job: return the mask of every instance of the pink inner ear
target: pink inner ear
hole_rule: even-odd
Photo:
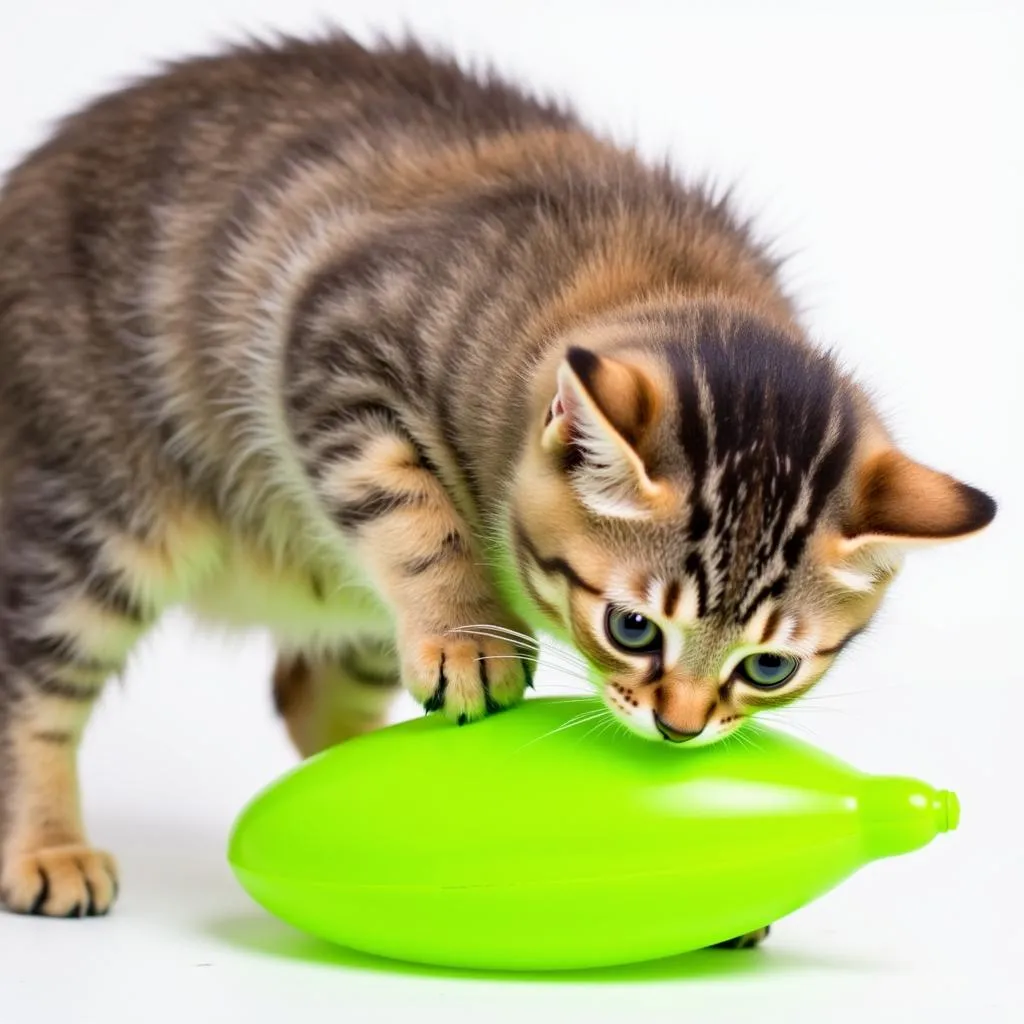
[[[550,405],[545,419],[545,426],[549,424],[555,419],[559,417],[566,417],[567,413],[567,405],[560,391],[557,392]]]
[[[560,397],[556,395],[548,409],[544,421],[544,426],[547,427],[553,420],[557,416],[564,414],[564,407]]]

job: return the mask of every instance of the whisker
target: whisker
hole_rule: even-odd
[[[535,681],[535,689],[539,695],[555,694],[575,695],[593,697],[600,692],[589,680],[583,677],[569,677],[560,683],[550,683],[541,678],[539,682]]]
[[[866,689],[834,692],[826,689],[822,689],[817,692],[813,692],[802,695],[800,699],[801,703],[808,701],[818,701],[825,700],[836,697],[849,697],[873,694],[877,691]]]
[[[477,630],[460,630],[461,634],[468,637],[478,637],[503,642],[531,657],[538,660],[543,652],[537,645],[528,645],[523,641],[500,635]]]
[[[552,664],[553,665],[543,667],[550,668],[550,672],[545,672],[543,668],[538,674],[539,676],[554,675],[552,682],[557,685],[560,677],[564,680],[577,680],[588,685],[591,690],[599,688],[599,684],[594,681],[591,676],[575,668],[566,665]]]
[[[594,736],[596,739],[607,727],[609,722],[602,720],[597,720],[579,739],[580,743],[585,742],[589,737]]]
[[[502,633],[498,633],[484,627],[462,626],[455,630],[447,630],[445,635],[450,636],[454,634],[459,634],[470,637],[485,637],[489,640],[503,640],[518,647],[528,647],[532,650],[540,648],[542,644],[533,637],[517,637]]]
[[[478,655],[476,659],[478,661],[509,660],[518,661],[522,660],[518,655]],[[581,675],[574,675],[561,668],[560,670],[564,674],[585,683],[590,683],[589,677]]]
[[[461,626],[448,631],[452,633],[457,632],[465,632],[475,636],[474,630],[480,633],[501,634],[506,637],[513,638],[538,649],[546,650],[555,655],[559,655],[578,663],[582,667],[586,667],[586,662],[573,651],[559,644],[555,644],[550,641],[540,639],[518,631],[488,623],[480,623]]]
[[[548,693],[557,694],[563,694],[567,696],[594,697],[596,692],[593,687],[588,685],[584,679],[577,681],[568,681],[561,684],[552,684],[545,682],[535,683],[535,688],[539,694],[543,695]]]
[[[504,642],[518,649],[530,652],[535,655],[539,655],[542,646],[535,641],[530,642],[517,638],[495,633],[481,629],[473,629],[463,628],[458,630],[450,630],[448,634],[456,634],[473,637],[480,637]]]
[[[757,738],[756,730],[747,729],[744,724],[730,734],[730,739],[735,738],[740,745],[748,749],[759,751],[761,746]]]
[[[790,710],[791,714],[799,714],[803,712],[814,713],[851,714],[850,709],[829,707],[821,705],[815,706],[809,706],[804,704],[802,700],[797,700],[792,706]]]
[[[590,694],[580,693],[578,692],[565,697],[545,698],[545,703],[553,705],[575,703],[580,703],[582,698],[587,698],[593,696]]]
[[[449,632],[458,632],[472,630],[481,630],[485,629],[493,632],[502,633],[511,636],[533,643],[538,643],[536,638],[528,634],[499,625],[488,623],[471,623],[449,630]]]
[[[802,734],[814,740],[818,740],[818,736],[815,731],[804,723],[797,721],[791,716],[786,716],[774,715],[769,713],[758,717],[762,717],[769,723],[779,728],[783,732],[790,731],[797,734]]]
[[[567,729],[593,721],[604,717],[607,712],[604,708],[600,708],[587,712],[583,712],[566,722],[540,737],[538,739],[547,738]]]
[[[613,715],[612,720],[615,727],[626,736],[635,736],[635,735],[624,722],[620,720],[617,716]]]
[[[450,630],[451,633],[459,632],[469,636],[474,636],[503,641],[538,658],[548,656],[560,668],[564,667],[576,671],[585,670],[588,666],[581,660],[574,660],[566,653],[556,648],[546,648],[535,642],[532,646],[528,646],[525,641],[505,636],[497,635],[480,630],[464,629],[458,630]]]
[[[566,722],[544,734],[529,741],[518,749],[522,750],[535,743],[539,742],[567,729],[575,727],[603,716],[607,713],[607,708],[602,708],[584,712],[570,719]]]
[[[590,664],[584,659],[562,649],[562,648],[551,646],[541,648],[541,655],[551,658],[553,662],[570,665],[582,671],[590,671]]]

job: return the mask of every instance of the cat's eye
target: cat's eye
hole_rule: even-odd
[[[640,613],[610,606],[606,614],[605,628],[608,636],[613,645],[625,652],[633,654],[645,654],[659,652],[662,647],[662,631],[653,621]]]
[[[745,657],[736,668],[738,676],[750,684],[761,689],[774,689],[782,686],[796,673],[800,663],[798,659],[788,655],[765,652],[761,652]]]

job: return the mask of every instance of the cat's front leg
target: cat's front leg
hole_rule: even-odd
[[[505,610],[494,592],[472,534],[442,484],[409,438],[392,429],[373,438],[353,452],[341,448],[342,458],[320,474],[320,492],[333,519],[348,539],[373,585],[390,606],[395,618],[403,684],[427,711],[439,711],[462,724],[518,702],[532,679],[533,648],[509,632],[521,630],[521,624]]]

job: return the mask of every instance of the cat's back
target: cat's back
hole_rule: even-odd
[[[175,182],[199,172],[214,181],[251,170],[253,160],[284,145],[301,148],[302,138],[328,137],[336,145],[347,140],[363,144],[397,134],[451,141],[539,127],[571,127],[573,118],[554,104],[540,102],[494,76],[468,73],[451,60],[431,54],[414,43],[368,49],[342,34],[315,41],[286,39],[274,44],[252,43],[216,55],[183,61],[105,96],[66,118],[52,137],[8,176],[2,219],[29,205],[28,198],[72,188],[78,200],[109,201],[124,210],[139,191],[151,199],[167,198]]]
[[[47,274],[69,280],[118,282],[146,264],[156,244],[160,222],[179,209],[197,220],[225,210],[240,190],[257,191],[302,161],[345,160],[345,154],[384,149],[401,138],[432,147],[535,127],[569,127],[572,118],[555,106],[539,102],[493,76],[466,74],[453,61],[432,55],[414,43],[369,49],[338,33],[318,41],[285,40],[241,46],[213,56],[187,60],[105,96],[66,118],[51,138],[9,173],[0,200],[0,289],[17,290],[21,281]]]
[[[0,447],[11,423],[39,422],[48,407],[55,419],[69,415],[80,401],[91,428],[99,429],[98,409],[108,409],[109,431],[151,427],[142,409],[155,405],[148,380],[174,345],[165,310],[178,317],[185,295],[201,300],[207,264],[224,269],[239,238],[252,228],[254,203],[274,202],[312,167],[319,176],[344,178],[346,165],[403,144],[421,152],[518,130],[570,127],[570,116],[491,76],[470,74],[413,43],[366,48],[342,34],[318,40],[253,43],[176,64],[103,97],[66,118],[51,137],[8,174],[0,198],[0,359],[6,367],[6,386],[0,380]],[[16,407],[27,395],[32,406],[19,415]]]

